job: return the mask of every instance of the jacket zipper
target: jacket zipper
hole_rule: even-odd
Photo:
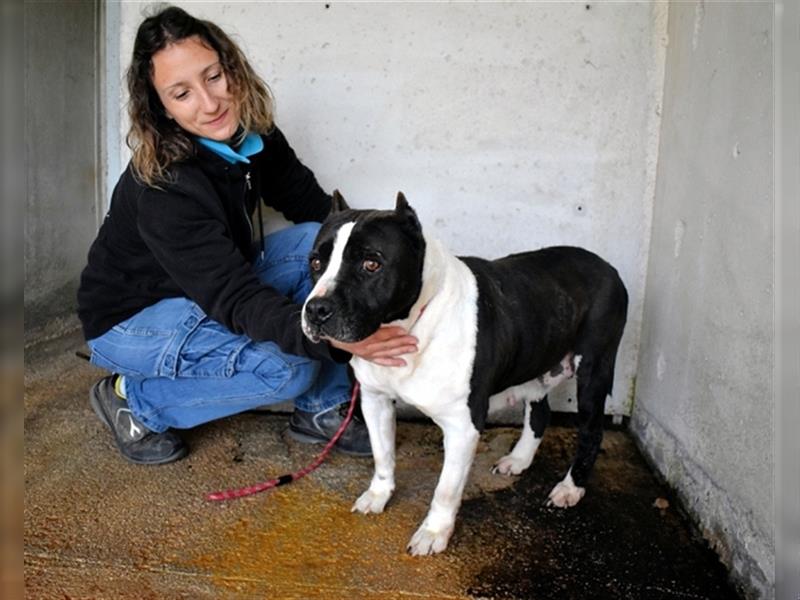
[[[245,218],[250,230],[250,239],[252,243],[254,235],[254,230],[252,222],[247,209],[247,199],[252,188],[250,171],[245,172],[245,188],[244,197],[242,205]]]
[[[262,199],[260,197],[256,199],[258,210],[259,232],[260,236],[259,240],[260,244],[260,256],[263,261],[265,254],[265,249],[263,221],[261,206]],[[247,207],[246,202],[250,192],[252,192],[251,174],[248,170],[245,174],[245,183],[246,187],[245,196],[245,215],[247,218],[250,229],[251,237],[251,242],[254,235],[254,230],[252,222],[247,214]]]

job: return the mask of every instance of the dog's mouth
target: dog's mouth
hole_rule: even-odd
[[[323,336],[321,329],[321,327],[312,325],[306,322],[304,318],[301,327],[304,335],[313,343],[317,344],[322,340]]]
[[[339,332],[328,331],[331,329],[323,324],[319,325],[305,322],[302,325],[302,329],[304,334],[311,342],[316,344],[325,341],[332,341],[349,342],[348,336],[344,336]]]
[[[306,322],[302,323],[302,330],[305,336],[313,343],[319,343],[323,341],[332,341],[344,343],[355,343],[369,336],[358,333],[355,328],[340,323],[334,330],[330,327],[326,327],[327,324],[318,325]]]
[[[353,343],[361,341],[376,331],[381,324],[362,317],[357,318],[355,314],[340,310],[331,310],[326,314],[319,314],[319,309],[309,312],[305,306],[301,315],[301,328],[304,335],[313,343],[318,343],[322,341],[329,341],[345,343]]]

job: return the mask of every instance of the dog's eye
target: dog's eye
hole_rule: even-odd
[[[322,266],[322,262],[319,258],[313,257],[315,258],[311,258],[309,265],[310,265],[310,269],[315,272],[319,272],[321,270]]]
[[[363,269],[370,273],[374,273],[380,270],[382,266],[381,263],[373,259],[365,259],[362,264]]]

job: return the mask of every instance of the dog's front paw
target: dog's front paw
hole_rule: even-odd
[[[501,458],[492,468],[492,474],[513,475],[518,475],[530,466],[532,461],[517,457],[512,454],[510,454]]]
[[[374,514],[382,513],[386,504],[391,496],[391,491],[376,492],[371,489],[367,489],[356,501],[351,509],[351,512],[359,512],[365,514],[376,513]]]
[[[424,556],[439,553],[445,550],[453,531],[453,526],[450,526],[440,531],[431,530],[424,522],[412,537],[407,547],[407,552],[413,556]]]
[[[550,493],[547,506],[555,506],[561,508],[566,508],[575,506],[583,497],[585,493],[585,488],[576,486],[569,474],[565,479],[556,485]]]

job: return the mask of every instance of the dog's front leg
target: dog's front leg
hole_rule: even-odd
[[[423,522],[411,539],[407,549],[411,555],[427,555],[442,552],[446,547],[454,529],[456,515],[460,506],[463,492],[475,454],[479,437],[479,433],[472,423],[468,407],[464,401],[463,407],[453,414],[435,417],[434,421],[442,428],[444,435],[444,464],[428,514]]]
[[[362,402],[361,407],[368,430],[375,466],[374,474],[369,489],[359,497],[350,512],[373,513],[381,513],[392,494],[395,488],[394,474],[395,470],[395,438],[396,424],[394,404],[388,395],[362,387],[361,398]]]

